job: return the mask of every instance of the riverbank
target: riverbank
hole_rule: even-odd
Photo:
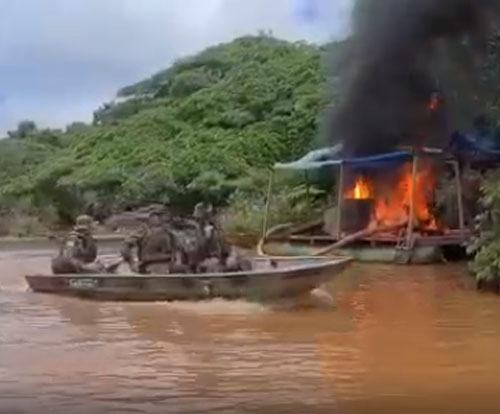
[[[36,250],[54,250],[58,248],[64,236],[65,235],[60,234],[55,235],[22,237],[0,237],[0,251]],[[118,246],[123,240],[125,236],[124,234],[105,234],[95,236],[99,246],[104,248],[114,246]]]
[[[64,237],[64,233],[59,234],[54,234],[43,236],[17,237],[10,236],[4,237],[0,237],[0,251],[37,250],[51,250],[56,251],[59,247]],[[94,235],[100,249],[110,250],[111,249],[118,250],[127,233],[108,233]],[[252,235],[236,234],[226,236],[227,241],[241,249],[251,250],[255,249],[257,237]]]

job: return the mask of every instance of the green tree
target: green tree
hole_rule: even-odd
[[[68,133],[79,132],[83,131],[87,128],[89,127],[86,123],[77,121],[71,123],[66,126],[66,132]]]
[[[37,127],[35,122],[30,120],[24,120],[19,123],[16,130],[14,131],[8,131],[8,136],[11,138],[23,139],[33,135],[37,130]]]

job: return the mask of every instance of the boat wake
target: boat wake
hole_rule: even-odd
[[[334,298],[322,289],[315,289],[307,295],[300,299],[292,298],[277,300],[265,304],[252,302],[241,300],[214,299],[203,301],[183,301],[163,302],[164,305],[178,311],[197,313],[205,315],[243,315],[260,314],[268,312],[311,310],[335,310]]]
[[[133,306],[164,306],[170,308],[175,311],[187,312],[205,315],[236,315],[261,314],[269,311],[269,307],[262,304],[240,300],[227,300],[218,298],[204,301],[183,301],[161,302],[157,302],[146,304],[137,303]]]
[[[30,292],[30,290],[27,284],[23,281],[17,282],[19,281],[10,281],[6,282],[0,283],[0,295],[3,294],[9,294],[14,293],[16,294]]]

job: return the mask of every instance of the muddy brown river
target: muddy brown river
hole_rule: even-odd
[[[500,413],[500,297],[475,293],[463,266],[447,265],[428,267],[354,266],[332,284],[330,289],[337,305],[331,310],[282,303],[272,307],[242,302],[216,301],[201,303],[153,303],[149,304],[99,303],[27,292],[23,274],[48,270],[48,252],[38,251],[0,253],[0,413],[360,413]]]

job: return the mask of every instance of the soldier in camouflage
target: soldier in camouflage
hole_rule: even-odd
[[[171,230],[169,225],[170,217],[169,213],[165,211],[152,211],[149,216],[147,224],[143,226],[137,231],[131,234],[124,242],[121,252],[122,258],[128,263],[132,270],[140,274],[159,273],[163,274],[172,272],[177,262],[178,248],[175,236]]]
[[[206,206],[202,203],[198,203],[195,207],[193,215],[198,227],[199,246],[199,261],[197,269],[198,273],[219,272],[229,272],[247,270],[251,270],[251,264],[248,260],[243,258],[234,248],[227,244],[221,231],[214,218],[213,210],[211,205]]]
[[[193,223],[197,230],[197,263],[196,272],[201,273],[222,272],[224,269],[224,262],[225,244],[221,233],[215,222],[213,215],[213,209],[211,205],[206,205],[203,203],[199,203],[194,207],[193,218]]]
[[[96,242],[92,235],[92,226],[93,222],[92,218],[87,215],[82,215],[77,218],[74,228],[64,240],[61,246],[58,256],[52,260],[52,270],[54,274],[87,273],[99,273],[106,270],[102,264],[96,261],[98,252]]]

